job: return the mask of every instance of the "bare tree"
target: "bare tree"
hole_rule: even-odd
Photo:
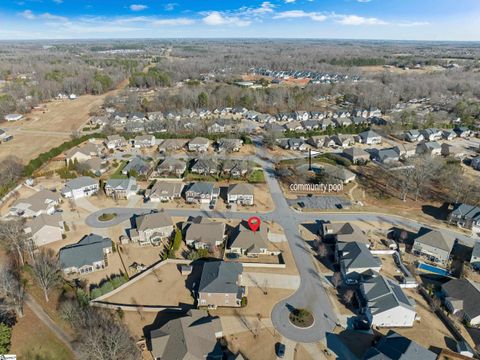
[[[318,245],[317,254],[321,257],[319,258],[324,258],[328,257],[329,253],[329,252],[328,248],[326,244],[322,242],[319,242]]]
[[[8,251],[13,252],[17,254],[20,265],[23,266],[24,264],[24,258],[23,253],[25,249],[26,243],[28,240],[26,235],[24,231],[24,220],[10,220],[12,221],[2,222],[0,228],[0,241],[3,247]]]
[[[43,293],[47,302],[49,301],[49,292],[54,288],[59,285],[62,281],[62,277],[59,264],[58,259],[52,249],[43,249],[35,255],[35,262],[33,266],[33,273],[38,286],[42,289]]]
[[[21,278],[19,272],[11,266],[1,265],[0,268],[0,313],[7,313],[14,311],[18,317],[23,317],[23,306],[26,294],[24,283]]]

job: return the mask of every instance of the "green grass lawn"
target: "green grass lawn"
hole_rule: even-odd
[[[252,172],[248,177],[247,179],[249,183],[264,183],[265,181],[264,173],[263,170],[259,169],[253,171]]]

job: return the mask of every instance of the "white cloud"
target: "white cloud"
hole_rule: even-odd
[[[373,1],[371,0],[357,0],[357,2],[362,3],[367,3]]]
[[[31,10],[26,10],[22,12],[21,11],[20,15],[27,19],[32,20],[36,18],[36,17]]]
[[[345,25],[350,25],[354,26],[363,25],[384,25],[388,24],[388,23],[380,19],[372,17],[369,18],[356,15],[334,15],[335,21],[340,24]]]
[[[410,27],[423,26],[430,25],[430,23],[428,22],[415,21],[411,22],[407,22],[399,23],[396,25],[403,27]]]
[[[279,19],[300,18],[310,18],[311,20],[318,21],[323,21],[327,20],[328,16],[325,15],[320,13],[314,12],[306,12],[302,10],[290,10],[292,11],[287,11],[281,12],[274,16],[275,19]]]
[[[176,8],[175,7],[179,5],[178,3],[168,3],[164,5],[164,10],[168,11],[172,11]]]
[[[221,13],[217,11],[212,11],[206,15],[203,19],[203,21],[205,24],[213,26],[224,25],[247,26],[251,24],[251,20],[243,20],[236,16],[229,16]]]
[[[284,2],[285,4],[294,3],[297,1],[295,0],[284,0]]]
[[[131,6],[129,7],[131,11],[140,11],[144,10],[148,8],[148,6],[141,4],[131,4],[133,5],[129,5]]]
[[[162,26],[173,26],[190,25],[195,23],[195,21],[191,19],[185,18],[173,18],[169,19],[163,19],[157,20],[152,22],[153,25]]]

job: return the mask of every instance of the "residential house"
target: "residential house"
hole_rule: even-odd
[[[197,159],[191,168],[191,172],[196,174],[205,175],[217,175],[219,172],[219,165],[215,160],[208,158],[199,158],[201,159]]]
[[[440,155],[442,150],[440,145],[437,141],[434,141],[430,142],[422,142],[418,144],[416,150],[416,154],[421,155],[428,155],[433,156]]]
[[[110,135],[112,136],[107,136],[107,137],[104,142],[105,146],[109,149],[116,149],[121,148],[127,146],[127,142],[123,136],[115,135]]]
[[[418,256],[422,256],[433,262],[446,266],[448,263],[452,249],[456,240],[450,237],[438,230],[433,230],[422,227],[419,231],[417,236],[414,241],[413,249],[413,253]]]
[[[370,107],[368,111],[368,117],[378,117],[382,116],[382,111],[378,108],[374,107]]]
[[[155,146],[156,143],[155,136],[151,135],[138,135],[140,136],[136,136],[134,140],[132,140],[132,145],[136,148],[147,148]]]
[[[360,148],[354,147],[350,147],[352,148],[348,148],[343,151],[342,155],[349,160],[354,164],[364,164],[370,160],[370,154],[364,150]]]
[[[240,307],[242,303],[242,299],[246,294],[246,288],[241,285],[242,279],[243,268],[242,263],[218,261],[216,262],[205,262],[203,268],[198,290],[198,307],[205,307],[213,308],[222,307]]]
[[[379,341],[373,344],[361,359],[364,360],[387,360],[391,359],[398,360],[436,360],[438,355],[430,350],[425,348],[414,341],[399,334],[392,330],[390,330],[387,334],[381,337]]]
[[[206,311],[190,309],[187,314],[179,318],[172,319],[160,328],[150,331],[151,354],[154,360],[203,360],[207,359],[214,360],[221,360],[223,357],[223,350],[218,340],[223,336],[220,318],[210,316]]]
[[[466,127],[455,127],[454,130],[458,137],[463,138],[467,138],[471,136],[472,132],[471,130]]]
[[[472,168],[476,170],[480,170],[480,156],[478,156],[474,157],[471,161],[471,164]]]
[[[136,194],[138,190],[137,182],[134,177],[130,177],[125,179],[118,179],[112,178],[108,180],[105,185],[104,190],[106,195],[113,198],[117,200],[125,200]]]
[[[8,114],[4,116],[4,120],[8,122],[14,122],[19,120],[23,118],[23,115],[21,114]]]
[[[382,143],[382,138],[379,134],[372,130],[368,130],[364,132],[363,132],[358,135],[359,138],[361,143],[369,145],[378,144]]]
[[[407,143],[405,144],[398,145],[394,147],[393,148],[393,149],[398,155],[400,159],[407,159],[416,155],[416,145],[414,144]]]
[[[359,281],[371,275],[371,271],[379,272],[382,266],[380,259],[373,256],[366,244],[353,241],[351,242],[337,242],[335,254],[336,260],[340,266],[340,271],[344,280],[348,280],[349,279]]]
[[[346,148],[352,146],[355,142],[354,138],[352,135],[348,135],[336,134],[331,137],[335,144],[344,148]]]
[[[97,145],[91,142],[87,142],[87,143],[81,146],[73,148],[66,153],[65,158],[67,165],[75,162],[82,163],[88,160],[92,159],[92,157],[99,156],[100,151]]]
[[[164,153],[168,151],[177,151],[182,149],[186,147],[188,140],[184,139],[167,139],[163,141],[159,145],[158,149],[160,153]]]
[[[293,121],[285,124],[283,126],[285,129],[285,131],[299,132],[304,130],[304,128],[301,122],[299,121]]]
[[[308,131],[317,130],[320,128],[320,124],[318,120],[308,120],[304,121],[300,124],[302,125],[304,130]]]
[[[190,151],[203,152],[207,152],[210,145],[210,140],[206,138],[202,137],[197,137],[193,139],[188,143],[188,150]]]
[[[227,202],[230,204],[246,205],[250,206],[254,204],[254,187],[252,184],[242,183],[236,184],[229,184],[227,192]]]
[[[77,199],[91,196],[97,193],[99,189],[99,185],[98,181],[90,177],[86,176],[82,176],[71,180],[66,183],[60,193],[66,198]]]
[[[307,146],[304,140],[300,138],[284,138],[286,139],[281,139],[277,140],[280,147],[281,147],[288,150],[294,150],[303,151],[307,149]]]
[[[286,132],[286,131],[285,127],[279,124],[275,123],[269,123],[264,125],[264,130],[270,133],[282,133]]]
[[[347,117],[342,117],[340,116],[336,118],[333,121],[337,127],[344,127],[352,125],[352,121],[351,119]]]
[[[157,177],[157,176],[161,177],[166,176],[173,175],[177,177],[182,177],[186,170],[187,164],[185,160],[168,157],[159,163],[159,164],[152,175],[153,177]]]
[[[443,129],[442,134],[443,139],[451,141],[452,140],[457,137],[457,134],[452,130],[444,130]]]
[[[103,269],[108,265],[107,255],[112,251],[112,240],[95,234],[90,234],[81,239],[78,243],[65,246],[59,250],[59,262],[61,268],[65,274],[84,274]]]
[[[60,194],[49,190],[41,190],[27,198],[18,200],[12,205],[8,213],[13,216],[19,216],[27,218],[41,216],[39,215],[46,214],[51,215],[55,213],[56,207],[60,202],[61,198]]]
[[[225,223],[212,221],[207,218],[199,217],[201,218],[196,218],[192,221],[187,222],[183,228],[184,232],[184,239],[186,244],[191,247],[197,249],[205,249],[212,251],[223,244],[226,238],[225,231]]]
[[[322,238],[322,241],[328,242],[343,243],[355,242],[363,244],[370,248],[370,243],[366,234],[356,225],[348,222],[344,223],[330,223],[324,222],[319,230],[319,234]]]
[[[419,142],[424,140],[424,135],[418,130],[413,129],[405,132],[404,137],[406,141],[413,142]]]
[[[136,228],[130,230],[130,236],[133,242],[137,242],[141,245],[157,245],[164,240],[168,240],[174,230],[173,222],[170,216],[163,212],[155,212],[135,217]]]
[[[100,176],[107,171],[108,168],[107,161],[98,157],[95,157],[88,160],[83,163],[90,172],[96,176]]]
[[[252,257],[256,257],[260,255],[273,254],[278,253],[278,251],[269,251],[268,229],[265,224],[261,224],[257,231],[252,231],[246,221],[243,221],[234,228],[230,236],[227,252]]]
[[[8,134],[8,133],[4,131],[6,130],[0,129],[0,143],[5,142],[7,142],[13,139],[13,135]]]
[[[472,250],[472,254],[470,259],[470,263],[474,269],[479,270],[480,270],[480,241],[477,240],[474,245]]]
[[[407,297],[401,288],[396,282],[378,274],[365,281],[360,285],[361,301],[363,307],[362,311],[373,326],[382,327],[412,327],[416,318],[415,304],[414,301]]]
[[[459,203],[454,206],[454,208],[448,217],[450,222],[453,223],[462,228],[471,229],[474,234],[480,232],[480,207],[463,203]]]
[[[189,187],[185,193],[186,203],[194,203],[207,204],[214,200],[218,198],[220,192],[218,188],[212,183],[206,182],[193,182]]]
[[[460,159],[464,158],[466,154],[465,155],[465,150],[461,147],[460,146],[443,143],[441,146],[441,155],[455,158]]]
[[[182,182],[175,182],[157,181],[151,188],[146,190],[145,194],[145,198],[152,202],[165,202],[172,201],[181,197],[181,195],[184,185]]]
[[[240,150],[243,145],[243,140],[239,139],[229,138],[223,138],[216,141],[217,148],[217,152],[236,152],[240,151]]]
[[[229,176],[234,178],[238,178],[246,175],[249,170],[249,168],[248,161],[240,160],[224,160],[222,164],[222,173]]]
[[[382,149],[378,150],[374,157],[377,162],[384,164],[389,164],[394,162],[398,162],[400,158],[399,153],[393,148],[390,148],[386,149]]]
[[[340,181],[344,184],[347,184],[355,180],[356,176],[353,172],[350,171],[343,167],[335,166],[327,166],[324,171],[327,174],[331,177]]]
[[[444,302],[445,306],[449,311],[454,314],[460,313],[464,320],[469,324],[473,326],[477,326],[480,325],[480,284],[467,279],[452,279],[442,285],[442,290],[444,297]]]
[[[231,119],[218,119],[213,122],[207,129],[208,133],[216,134],[221,133],[231,133],[236,131],[236,126],[237,122]]]
[[[122,170],[122,174],[124,175],[133,176],[142,176],[146,177],[149,175],[151,168],[150,164],[140,156],[134,156],[125,166]]]
[[[420,131],[420,132],[423,136],[426,142],[431,142],[439,140],[442,138],[442,131],[435,128],[429,128],[425,129]]]
[[[368,123],[368,121],[365,117],[357,116],[353,116],[355,117],[351,117],[352,124],[356,126],[358,126],[363,125]]]
[[[337,125],[329,118],[325,118],[319,121],[319,127],[321,130],[325,130],[330,127],[331,128],[333,128]]]
[[[62,218],[60,214],[50,215],[42,214],[38,216],[30,219],[26,222],[24,231],[37,247],[49,244],[53,242],[62,240],[64,232],[64,224]]]
[[[329,147],[331,147],[335,145],[335,141],[330,137],[325,135],[322,135],[318,136],[314,136],[310,137],[307,141],[308,144],[316,148]]]

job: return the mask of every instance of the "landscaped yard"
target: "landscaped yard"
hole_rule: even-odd
[[[116,218],[117,214],[115,213],[102,213],[98,218],[99,221],[110,221]]]

